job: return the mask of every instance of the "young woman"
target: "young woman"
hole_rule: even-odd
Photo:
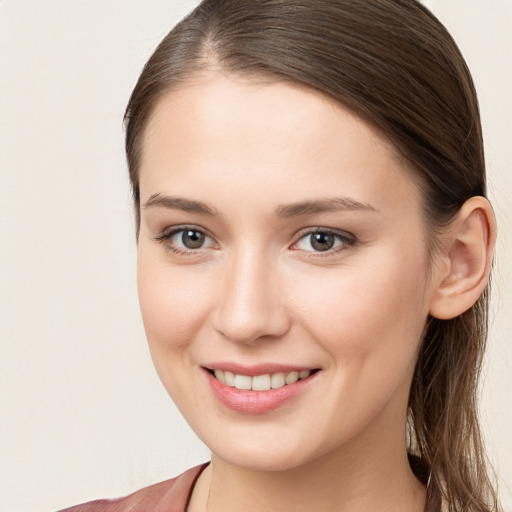
[[[486,195],[484,155],[477,101],[470,74],[452,38],[436,18],[416,0],[205,0],[167,35],[143,69],[126,111],[126,146],[137,221],[138,281],[141,309],[152,357],[162,382],[198,436],[212,450],[211,462],[121,499],[96,501],[67,510],[209,512],[309,511],[478,512],[498,510],[497,498],[487,474],[476,411],[477,382],[486,339],[488,282],[495,238],[495,220]]]

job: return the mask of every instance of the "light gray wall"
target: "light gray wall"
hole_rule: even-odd
[[[93,498],[118,496],[171,476],[208,458],[208,452],[188,429],[158,381],[145,344],[135,290],[135,252],[129,194],[123,153],[122,112],[140,69],[156,44],[177,20],[195,5],[195,1],[159,0],[0,0],[0,235],[1,239],[0,330],[0,510],[23,512],[48,511]],[[483,392],[483,419],[491,453],[502,479],[504,503],[512,510],[512,399],[512,239],[510,215],[512,192],[512,95],[512,0],[431,0],[428,4],[454,34],[468,60],[480,93],[492,195],[500,226],[492,331]]]

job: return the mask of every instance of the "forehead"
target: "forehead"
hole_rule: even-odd
[[[184,136],[187,128],[187,120],[195,124],[194,131],[197,136],[206,132],[213,144],[220,127],[235,136],[244,134],[251,135],[248,130],[252,125],[257,129],[266,129],[290,138],[294,135],[309,136],[312,142],[318,142],[316,135],[323,135],[322,131],[332,128],[332,122],[341,116],[352,121],[351,129],[362,129],[374,142],[386,147],[391,155],[398,155],[396,149],[381,131],[365,122],[347,107],[314,89],[295,83],[281,81],[271,77],[229,75],[218,71],[206,71],[193,75],[176,89],[171,90],[158,101],[151,115],[144,134],[142,147],[146,149],[152,143],[154,131],[171,127],[174,119],[179,125]],[[251,140],[258,141],[252,133],[253,137],[245,137],[245,144]],[[240,126],[246,129],[242,134],[238,131]],[[342,137],[339,125],[336,133]]]
[[[304,196],[323,196],[328,192],[354,196],[373,195],[376,202],[389,200],[403,192],[414,198],[418,191],[393,145],[379,132],[351,111],[318,92],[286,83],[241,78],[214,73],[197,76],[184,86],[165,95],[156,106],[145,132],[142,145],[141,174],[141,191],[147,195],[157,192],[159,188],[177,188],[189,194],[200,183],[205,192],[213,185],[238,183],[241,192],[248,183],[252,194],[272,195],[279,190],[280,200],[300,200]]]

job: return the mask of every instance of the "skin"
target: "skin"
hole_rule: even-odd
[[[448,280],[453,267],[449,249],[429,266],[419,188],[388,140],[353,113],[317,93],[282,83],[266,83],[211,72],[197,76],[184,88],[168,93],[156,107],[144,136],[140,178],[141,198],[141,224],[138,245],[138,285],[142,314],[152,357],[162,382],[193,429],[212,451],[212,464],[199,478],[188,510],[303,511],[422,511],[425,504],[425,490],[410,471],[406,455],[405,430],[408,394],[421,337],[430,310],[441,307],[455,284]],[[264,414],[245,414],[226,408],[212,393],[202,368],[220,360],[242,364],[283,363],[319,370],[305,391],[279,408]],[[344,197],[366,206],[281,216],[277,213],[283,205]],[[157,238],[184,224],[207,233],[204,246],[182,254],[173,251],[180,242],[180,234],[164,241]],[[349,241],[337,240],[339,250],[315,251],[308,234],[312,227],[343,234]],[[184,210],[154,198],[177,197],[206,204],[216,215]],[[485,210],[484,219],[489,217],[484,202],[467,210]]]

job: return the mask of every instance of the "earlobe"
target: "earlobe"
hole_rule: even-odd
[[[442,256],[447,264],[442,266],[445,270],[440,272],[437,278],[436,288],[433,293],[430,308],[430,315],[439,319],[451,319],[461,314],[473,306],[484,290],[487,284],[491,267],[496,234],[496,226],[494,214],[491,206],[485,198],[479,196],[470,198],[461,208],[457,217],[453,222],[444,246]]]

